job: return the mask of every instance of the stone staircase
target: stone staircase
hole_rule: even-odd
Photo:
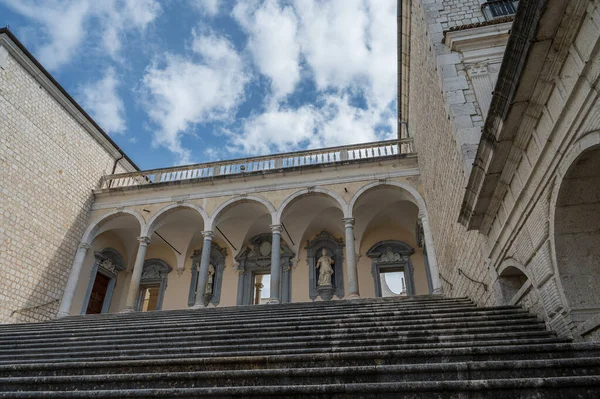
[[[572,343],[546,330],[543,322],[519,307],[478,308],[468,300],[428,296],[399,299],[373,299],[242,307],[218,308],[107,315],[76,316],[43,323],[0,326],[0,398],[120,398],[223,397],[372,398],[600,398],[600,344]]]

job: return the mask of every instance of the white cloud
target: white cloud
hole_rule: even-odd
[[[231,151],[252,154],[266,154],[279,151],[284,152],[296,150],[300,147],[317,148],[373,141],[379,140],[376,127],[387,122],[389,115],[381,115],[379,110],[357,108],[350,104],[348,96],[326,95],[316,104],[305,105],[296,109],[282,107],[269,110],[263,113],[247,119],[242,126],[241,134],[233,136]]]
[[[238,105],[244,98],[244,87],[249,79],[241,58],[228,40],[213,34],[203,35],[194,35],[192,45],[193,56],[186,57],[168,53],[161,57],[162,61],[157,59],[146,69],[141,85],[142,103],[151,120],[160,127],[154,134],[154,144],[166,147],[178,155],[180,164],[190,162],[190,151],[182,146],[181,141],[182,135],[189,132],[193,125],[218,121],[231,120]]]
[[[239,131],[232,133],[232,151],[250,154],[262,154],[277,151],[292,151],[306,146],[313,148],[387,139],[396,136],[396,117],[394,108],[397,87],[396,32],[396,0],[337,0],[325,1],[295,0],[292,7],[281,1],[268,0],[260,5],[239,0],[231,14],[249,34],[248,47],[259,72],[271,79],[271,97],[265,111],[247,119]],[[321,99],[315,103],[294,108],[285,105],[285,97],[296,93],[296,89],[307,83],[300,78],[313,80]],[[356,98],[365,104],[357,106]]]
[[[237,3],[232,14],[249,35],[248,42],[248,48],[259,71],[271,80],[272,93],[275,99],[281,99],[292,93],[300,80],[300,69],[299,62],[300,50],[297,40],[297,19],[291,6],[280,6],[277,0],[267,0],[258,7],[256,3],[246,1]]]
[[[43,34],[40,42],[36,44],[36,53],[42,64],[50,70],[55,70],[70,61],[92,32],[101,40],[102,46],[112,57],[116,57],[120,49],[123,36],[134,30],[141,31],[161,13],[161,7],[157,0],[104,0],[100,1],[86,0],[0,0],[14,11],[40,24]],[[92,20],[96,22],[97,28],[92,29],[88,26]]]
[[[220,8],[221,0],[189,0],[189,3],[203,14],[208,16],[213,17],[219,14]]]
[[[125,113],[125,107],[123,102],[117,92],[117,87],[119,83],[113,68],[109,68],[101,80],[80,87],[80,92],[83,106],[88,110],[95,120],[99,123],[102,128],[111,133],[122,133],[126,130]]]

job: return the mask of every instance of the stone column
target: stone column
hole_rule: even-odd
[[[281,244],[280,246],[282,226],[280,225],[271,225],[272,237],[271,266],[270,295],[269,304],[276,304],[280,303],[280,282],[281,276],[280,253]]]
[[[71,270],[63,295],[57,315],[58,318],[68,316],[72,303],[74,295],[83,265],[83,263],[88,251],[91,247],[88,243],[81,243],[79,246],[75,256]]]
[[[348,294],[345,299],[355,299],[360,298],[358,280],[355,249],[354,228],[355,218],[344,218],[343,220],[345,228],[345,237],[346,259],[347,265],[348,287]]]
[[[139,292],[139,287],[143,270],[144,263],[147,247],[152,240],[148,237],[138,237],[139,245],[135,261],[125,306],[124,310],[121,312],[131,312],[135,311],[135,307]]]
[[[214,234],[212,231],[203,231],[202,234],[204,239],[201,256],[200,268],[198,274],[198,281],[196,289],[196,294],[195,303],[193,308],[205,308],[204,299],[208,277],[209,268],[210,260],[210,256],[212,241]]]

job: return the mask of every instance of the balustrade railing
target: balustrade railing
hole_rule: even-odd
[[[190,165],[111,175],[104,176],[101,186],[102,189],[148,185],[152,184],[174,182],[195,179],[211,178],[226,175],[232,175],[265,171],[273,171],[305,166],[331,164],[350,161],[371,160],[375,158],[381,158],[413,153],[412,146],[412,138],[391,140],[344,146],[279,154]]]

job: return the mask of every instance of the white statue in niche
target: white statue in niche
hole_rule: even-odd
[[[324,247],[322,250],[322,256],[317,260],[316,264],[316,268],[319,269],[319,277],[318,281],[317,286],[321,287],[322,286],[332,286],[331,281],[334,271],[331,264],[334,264],[334,260],[329,256],[327,255],[327,251]]]
[[[213,286],[215,271],[215,267],[211,264],[209,264],[208,271],[208,277],[205,291],[205,295],[212,295],[213,291]]]

